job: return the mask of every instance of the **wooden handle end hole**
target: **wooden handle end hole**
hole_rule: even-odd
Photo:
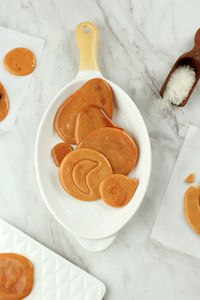
[[[82,31],[84,34],[88,34],[90,32],[90,28],[86,25],[84,27],[83,25]]]

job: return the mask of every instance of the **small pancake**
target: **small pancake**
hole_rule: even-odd
[[[104,202],[110,206],[115,207],[121,207],[127,205],[132,198],[138,185],[138,181],[136,178],[132,179],[124,175],[118,174],[112,174],[104,179],[101,183],[99,189],[101,198],[105,201]]]
[[[193,183],[194,181],[194,174],[192,173],[190,174],[185,178],[185,182],[189,183]]]
[[[6,70],[10,73],[14,75],[20,76],[24,76],[29,74],[32,73],[35,68],[36,64],[35,56],[34,55],[29,49],[23,48],[15,48],[8,52],[4,58],[4,59],[3,63]]]
[[[57,167],[59,167],[61,163],[64,158],[69,152],[73,151],[73,149],[69,144],[65,143],[60,143],[56,144],[53,148],[51,152],[54,162]]]
[[[73,151],[66,155],[61,163],[59,171],[59,178],[61,185],[65,191],[73,197],[79,199],[79,200],[90,201],[99,199],[100,196],[99,191],[99,186],[102,180],[106,177],[112,174],[112,169],[107,159],[101,154],[94,150],[90,149],[79,149]]]
[[[126,175],[133,169],[136,164],[138,157],[138,149],[135,143],[131,137],[126,133],[120,129],[105,127],[94,131],[85,137],[77,147],[78,149],[83,148],[88,148],[93,149],[99,152],[105,156],[111,164],[113,171],[113,173],[118,174],[122,174]]]
[[[8,113],[9,109],[9,100],[5,89],[3,85],[0,82],[0,121],[4,120]]]
[[[95,106],[88,106],[84,108],[79,112],[79,113],[76,120],[75,133],[75,137],[77,145],[78,144],[91,132],[101,128],[108,127],[116,128],[120,129],[120,128],[116,126],[104,112],[103,110]]]
[[[56,114],[54,121],[54,127],[59,137],[64,141],[70,144],[76,144],[75,135],[75,128],[76,120],[77,116],[81,110],[85,107],[89,105],[93,105],[103,109],[103,110],[109,118],[112,118],[113,112],[113,99],[112,90],[110,86],[109,86],[107,82],[99,78],[95,78],[88,81],[77,91],[73,94],[61,105]]]
[[[0,256],[0,300],[17,300],[22,299],[28,296],[32,290],[33,284],[33,266],[30,260],[23,256],[18,254],[12,253],[1,253]]]

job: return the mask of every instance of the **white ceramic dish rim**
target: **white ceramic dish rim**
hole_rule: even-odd
[[[146,143],[149,167],[148,166],[147,173],[148,171],[147,177],[146,184],[140,199],[137,199],[137,202],[135,202],[134,207],[127,218],[124,221],[116,230],[103,236],[93,237],[81,234],[73,229],[68,225],[63,222],[62,220],[55,212],[52,208],[46,196],[41,182],[39,170],[38,157],[38,146],[40,134],[43,124],[52,106],[66,89],[71,85],[77,81],[84,80],[88,80],[95,77],[100,77],[106,80],[110,84],[114,86],[114,88],[119,89],[127,96],[127,95],[122,89],[112,82],[104,78],[99,72],[91,71],[81,71],[74,80],[69,83],[62,88],[51,101],[44,113],[40,122],[37,134],[35,148],[35,164],[36,176],[40,191],[43,199],[47,207],[51,213],[56,219],[65,228],[72,234],[77,237],[85,239],[94,240],[106,239],[113,236],[126,225],[136,212],[141,204],[143,200],[149,183],[151,171],[151,149],[149,136],[143,119],[137,107],[128,95],[127,99],[133,107],[133,110],[137,112],[140,117],[143,124],[143,131],[144,129]]]

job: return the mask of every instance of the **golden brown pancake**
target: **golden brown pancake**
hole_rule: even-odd
[[[103,180],[100,185],[99,189],[101,198],[105,201],[104,202],[110,206],[115,207],[121,207],[127,205],[132,198],[138,185],[138,181],[136,178],[132,179],[124,175],[120,174],[113,174],[103,179]]]
[[[35,68],[36,64],[35,56],[34,55],[29,49],[23,48],[15,48],[7,53],[5,57],[3,62],[5,69],[9,72],[14,75],[20,76],[24,76],[29,74],[32,73]]]
[[[0,82],[0,121],[4,120],[8,113],[9,109],[9,100],[5,89],[3,85]]]
[[[126,175],[133,169],[136,164],[138,157],[138,149],[135,143],[131,137],[126,133],[120,129],[105,127],[92,132],[83,139],[77,147],[78,149],[83,148],[88,148],[93,149],[99,152],[105,156],[111,164],[113,171],[113,173]]]
[[[59,167],[61,163],[64,158],[69,152],[73,151],[73,149],[69,144],[65,143],[60,143],[56,144],[53,148],[51,153],[55,164],[58,168]]]
[[[101,154],[94,150],[90,149],[79,149],[73,151],[66,155],[61,163],[59,171],[59,179],[62,186],[65,191],[73,197],[82,200],[89,201],[96,200],[100,197],[99,190],[99,186],[102,180],[106,177],[112,174],[112,169],[107,159]]]
[[[76,144],[79,144],[83,138],[87,136],[91,132],[101,128],[108,127],[117,128],[122,130],[122,129],[116,126],[104,112],[103,110],[97,107],[93,106],[88,106],[84,108],[79,112],[79,113],[76,120],[75,133]]]
[[[81,110],[85,107],[89,105],[94,105],[102,109],[106,113],[109,118],[112,118],[113,110],[113,98],[112,91],[111,87],[107,83],[107,82],[99,78],[95,78],[88,81],[77,91],[72,95],[61,105],[56,114],[54,121],[54,127],[59,137],[64,141],[70,144],[76,144],[75,135],[75,128],[76,120],[77,116]]]
[[[192,228],[196,233],[200,234],[200,189],[193,187],[195,186],[190,186],[185,193],[184,200],[184,210],[187,221]]]
[[[0,256],[0,300],[17,300],[22,299],[28,296],[32,289],[33,283],[33,266],[30,260],[25,257],[18,254],[12,253],[1,253]]]

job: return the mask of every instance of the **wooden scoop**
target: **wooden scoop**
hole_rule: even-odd
[[[187,102],[193,91],[200,77],[200,27],[195,34],[194,42],[194,46],[192,50],[180,56],[175,63],[172,68],[166,79],[161,88],[160,92],[160,96],[163,97],[163,94],[166,86],[172,74],[177,67],[181,65],[190,65],[194,70],[196,74],[196,79],[186,98],[182,101],[183,102],[177,106],[181,107],[184,106]]]

